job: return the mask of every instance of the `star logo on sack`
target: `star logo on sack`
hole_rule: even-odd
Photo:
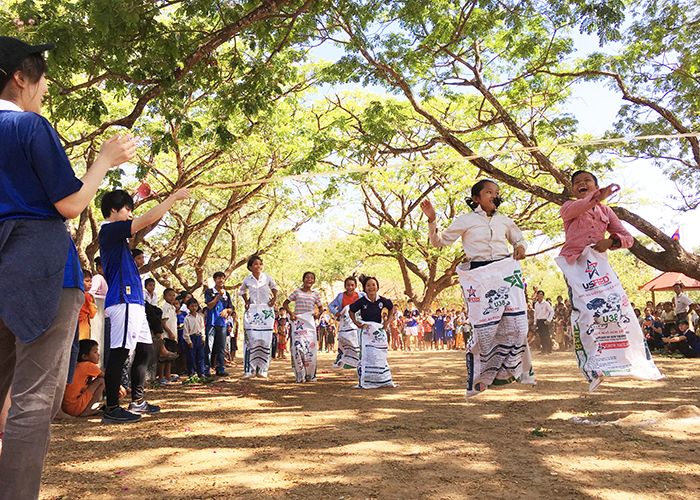
[[[524,284],[522,278],[522,274],[520,270],[516,270],[512,275],[504,278],[504,281],[509,282],[512,288],[514,286],[524,290]]]
[[[588,260],[587,261],[587,267],[585,271],[588,275],[589,279],[592,279],[593,276],[596,275],[600,276],[597,270],[597,262],[592,262]]]
[[[466,289],[466,292],[468,292],[468,297],[475,297],[476,295],[476,289],[472,288],[474,287],[470,285],[470,288]]]

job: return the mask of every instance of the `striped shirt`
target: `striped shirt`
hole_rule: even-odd
[[[320,309],[322,309],[322,303],[317,292],[313,291],[309,292],[305,292],[300,289],[296,289],[288,298],[288,300],[295,303],[294,314],[313,313],[315,304]]]

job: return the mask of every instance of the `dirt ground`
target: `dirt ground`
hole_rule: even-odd
[[[397,389],[353,390],[356,379],[353,371],[331,372],[332,354],[320,354],[317,383],[295,384],[289,361],[273,361],[269,380],[245,380],[240,366],[230,368],[231,377],[205,386],[188,387],[180,385],[146,391],[149,401],[163,406],[163,412],[131,425],[102,425],[97,418],[60,421],[52,426],[53,437],[43,478],[41,499],[319,499],[340,500],[371,499],[700,499],[700,360],[655,358],[666,379],[660,382],[609,380],[591,394],[570,353],[533,354],[537,386],[512,384],[466,400],[464,351],[440,352],[390,352],[389,361]]]

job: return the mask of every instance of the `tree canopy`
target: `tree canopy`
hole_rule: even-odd
[[[418,303],[431,303],[440,292],[455,283],[454,268],[463,257],[459,248],[433,249],[427,243],[425,220],[417,207],[422,197],[432,196],[444,221],[465,210],[464,199],[476,177],[486,175],[503,183],[507,201],[503,209],[531,234],[562,240],[556,209],[571,196],[569,174],[580,167],[602,174],[616,166],[615,158],[649,159],[679,186],[678,210],[695,210],[698,203],[700,148],[697,137],[558,149],[555,145],[587,138],[578,132],[576,117],[564,112],[573,85],[586,79],[607,82],[626,101],[607,137],[694,132],[697,126],[698,9],[688,0],[595,2],[588,0],[542,2],[481,0],[424,2],[413,0],[362,1],[274,0],[264,1],[2,0],[0,32],[35,43],[56,42],[49,60],[50,93],[46,109],[77,169],[89,169],[103,138],[119,130],[132,129],[142,142],[138,162],[110,172],[103,188],[123,187],[135,193],[139,181],[146,180],[156,193],[136,203],[146,208],[182,186],[196,189],[192,200],[134,238],[133,245],[145,245],[152,256],[147,268],[162,282],[196,290],[214,267],[234,273],[251,253],[272,251],[306,222],[322,215],[330,200],[352,189],[364,208],[359,252],[343,253],[347,264],[379,256],[398,267],[406,295]],[[631,252],[640,260],[661,270],[681,271],[700,280],[700,259],[622,203],[613,210],[649,238],[636,240]],[[99,216],[93,205],[76,223],[75,236],[85,265],[96,254]],[[294,183],[244,184],[291,174],[342,170],[349,166],[372,166],[374,173],[332,176],[320,184],[309,180]],[[595,34],[601,46],[618,48],[576,57],[575,33]],[[344,54],[335,62],[314,61],[316,46],[335,44]],[[320,93],[335,86],[373,87],[375,94],[357,91]],[[321,266],[334,276],[346,272],[327,262]],[[407,164],[399,169],[383,169],[397,159]],[[430,167],[410,166],[417,160],[432,160]],[[517,154],[488,154],[518,147]],[[338,255],[331,246],[324,255]],[[452,159],[470,157],[466,164]]]

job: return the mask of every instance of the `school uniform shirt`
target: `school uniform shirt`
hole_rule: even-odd
[[[240,287],[239,296],[243,296],[248,294],[249,300],[251,304],[268,304],[272,297],[271,290],[278,290],[278,287],[272,278],[267,274],[263,272],[258,279],[251,273],[244,279]]]
[[[367,296],[363,296],[348,307],[356,315],[359,311],[363,322],[371,322],[383,324],[382,315],[383,308],[389,311],[393,310],[393,303],[389,299],[379,296],[378,295],[374,302],[370,301]]]
[[[44,117],[32,112],[26,112],[10,101],[0,100],[0,257],[0,315],[6,325],[21,342],[28,343],[42,335],[55,319],[63,287],[83,288],[82,274],[75,247],[60,214],[53,204],[82,189],[83,183],[76,177],[55,131]]]
[[[552,321],[554,314],[554,310],[550,304],[546,300],[542,300],[542,302],[536,301],[534,305],[534,315],[535,321],[540,320],[544,320],[548,322]]]
[[[295,307],[294,311],[295,315],[314,312],[314,306],[316,306],[320,309],[322,309],[322,303],[317,292],[313,291],[305,292],[300,289],[296,289],[288,298],[288,300],[295,303]]]
[[[155,307],[159,307],[158,304],[158,299],[157,295],[155,291],[151,295],[144,287],[144,301],[150,304]]]
[[[683,293],[681,293],[675,296],[675,311],[676,315],[683,314],[687,314],[689,311],[689,306],[695,302]]]
[[[611,208],[592,198],[602,191],[598,188],[583,199],[566,201],[560,209],[560,215],[563,221],[565,233],[565,242],[560,253],[569,264],[573,264],[586,246],[592,245],[605,238],[606,231],[619,242],[619,246],[614,249],[629,248],[633,245],[634,239],[626,229]]]
[[[443,247],[451,244],[461,237],[463,247],[467,260],[481,262],[498,260],[508,257],[511,253],[508,247],[508,241],[514,247],[518,246],[527,247],[523,234],[511,219],[496,212],[490,218],[479,205],[474,212],[458,216],[443,232],[438,232],[437,221],[429,222],[429,237],[431,244],[437,247]]]
[[[206,326],[219,326],[223,327],[227,326],[227,319],[221,316],[220,313],[226,309],[233,309],[233,305],[229,293],[223,290],[223,293],[213,308],[209,309],[205,304],[204,308],[206,311]],[[215,289],[206,289],[204,293],[204,301],[208,304],[220,293]]]
[[[145,305],[140,275],[127,240],[131,237],[132,219],[123,221],[107,222],[102,223],[99,235],[100,251],[103,269],[108,286],[105,304],[105,308],[121,303]]]
[[[178,329],[178,312],[176,308],[171,304],[166,302],[161,308],[162,312],[162,319],[166,321],[166,325],[176,338],[177,341]],[[164,332],[164,335],[167,335],[167,332]]]
[[[191,342],[190,337],[194,335],[203,335],[205,328],[204,319],[201,314],[197,313],[196,315],[189,314],[185,317],[184,321],[183,330],[183,338],[186,343]]]

